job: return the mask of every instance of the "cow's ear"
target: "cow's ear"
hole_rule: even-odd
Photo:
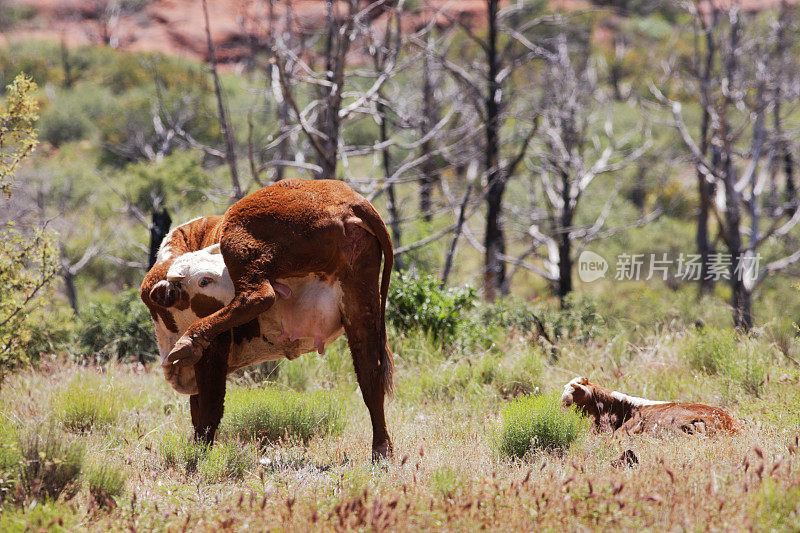
[[[179,290],[166,280],[162,280],[154,285],[149,294],[151,300],[158,305],[165,308],[171,307],[176,303],[179,297]]]
[[[221,254],[220,245],[219,243],[209,246],[204,249],[207,253],[212,254]]]

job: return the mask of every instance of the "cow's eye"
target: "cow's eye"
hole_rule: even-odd
[[[200,287],[204,287],[211,283],[212,281],[212,279],[207,277],[205,277],[200,280],[199,285]]]

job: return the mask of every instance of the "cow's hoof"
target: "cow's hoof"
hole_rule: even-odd
[[[376,462],[378,461],[391,459],[393,456],[393,450],[391,442],[387,440],[383,443],[377,446],[373,446],[372,453],[372,460]]]
[[[202,356],[202,347],[197,343],[185,337],[181,337],[177,342],[162,365],[165,367],[171,367],[174,365],[180,367],[192,366],[198,362]]]

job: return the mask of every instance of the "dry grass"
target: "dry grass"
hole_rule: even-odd
[[[562,345],[557,362],[539,361],[537,382],[542,393],[558,392],[573,372],[588,374],[594,381],[635,394],[666,399],[681,399],[722,405],[745,421],[745,431],[731,438],[672,437],[663,439],[592,434],[561,454],[538,453],[523,461],[501,458],[491,443],[508,395],[497,382],[476,371],[465,385],[420,390],[416,384],[422,372],[436,373],[454,364],[442,358],[403,355],[415,347],[397,340],[399,397],[387,407],[397,458],[378,466],[369,462],[370,430],[368,415],[350,376],[337,378],[349,408],[344,432],[297,441],[260,444],[223,434],[216,452],[199,451],[194,469],[165,460],[164,443],[171,439],[184,447],[191,432],[186,398],[171,391],[158,373],[115,364],[95,370],[98,380],[112,381],[127,391],[141,391],[108,426],[78,435],[94,459],[120,465],[128,479],[123,492],[115,497],[116,506],[97,506],[86,487],[70,501],[60,500],[23,507],[7,503],[0,521],[0,531],[53,526],[83,530],[216,530],[228,527],[295,531],[361,529],[424,530],[529,529],[795,530],[800,509],[800,460],[797,453],[800,413],[799,371],[778,353],[772,358],[758,395],[724,376],[693,369],[683,350],[697,335],[690,331],[663,331],[632,342],[621,337]],[[0,393],[0,404],[6,406],[0,423],[22,426],[46,422],[54,417],[51,396],[83,370],[66,362],[11,378]],[[509,340],[501,348],[503,365],[510,369],[526,368],[532,351],[522,340]],[[640,461],[634,468],[613,467],[612,462],[630,448]],[[337,383],[335,372],[308,381],[312,393],[315,383]],[[489,353],[471,354],[481,369]],[[310,359],[306,367],[322,371],[318,360]],[[772,350],[767,340],[757,340],[763,352]],[[403,395],[403,388],[414,388],[414,394]]]

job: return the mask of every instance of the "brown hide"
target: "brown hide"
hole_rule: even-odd
[[[675,430],[690,434],[713,434],[717,432],[734,433],[739,432],[739,424],[726,412],[722,409],[702,404],[684,403],[669,403],[639,407],[632,417],[622,425],[622,430],[631,433],[652,433],[662,430]]]
[[[155,265],[142,282],[141,295],[154,317],[165,318],[164,308],[159,306],[154,289],[165,277],[170,264],[179,255],[218,243],[234,288],[234,299],[225,307],[207,300],[187,303],[201,318],[191,325],[176,343],[164,364],[168,374],[173,367],[194,365],[200,399],[191,400],[196,436],[212,442],[224,398],[224,375],[228,370],[225,343],[214,340],[230,331],[232,343],[260,336],[258,317],[271,308],[276,298],[275,281],[313,275],[336,282],[341,288],[340,312],[363,397],[370,413],[373,429],[373,453],[374,457],[391,455],[392,449],[384,418],[384,394],[391,391],[393,362],[386,338],[384,315],[393,255],[391,242],[385,225],[371,204],[339,180],[309,181],[286,179],[260,190],[232,205],[223,217],[207,217],[176,228],[164,241],[162,262]],[[293,297],[285,292],[285,285],[278,284],[282,297]]]

